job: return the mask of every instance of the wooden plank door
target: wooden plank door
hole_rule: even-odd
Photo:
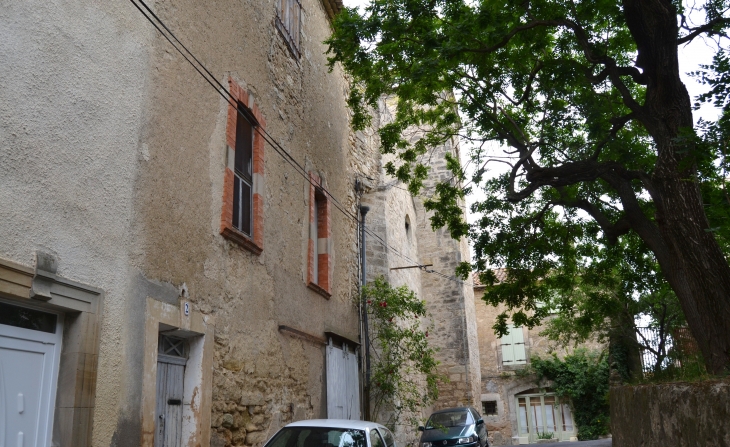
[[[187,360],[187,350],[185,341],[171,337],[161,336],[159,342],[156,391],[156,422],[155,447],[181,447],[183,407],[183,388],[185,368]]]
[[[359,378],[356,353],[350,351],[349,347],[345,344],[341,348],[334,346],[331,339],[326,349],[327,417],[333,419],[351,419],[358,420],[360,416],[359,383]]]

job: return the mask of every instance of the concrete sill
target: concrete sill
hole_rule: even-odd
[[[306,286],[310,289],[313,290],[327,299],[331,298],[331,293],[317,284],[311,282]]]
[[[257,244],[251,239],[242,233],[232,228],[226,227],[221,231],[221,235],[225,238],[237,244],[243,248],[257,255],[261,255],[263,248]]]

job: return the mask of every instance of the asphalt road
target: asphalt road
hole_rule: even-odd
[[[609,439],[603,439],[588,441],[566,442],[562,442],[535,444],[540,447],[612,447],[612,439],[608,438]]]

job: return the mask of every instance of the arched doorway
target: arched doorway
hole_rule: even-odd
[[[515,395],[517,414],[518,435],[520,444],[528,444],[535,443],[539,439],[552,439],[556,441],[569,441],[576,436],[576,429],[569,401],[562,399],[549,389],[537,389],[533,388]]]

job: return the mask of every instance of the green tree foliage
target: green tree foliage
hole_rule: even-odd
[[[566,356],[563,361],[556,356],[546,359],[532,358],[532,369],[537,373],[538,382],[543,379],[548,379],[552,381],[554,390],[560,397],[570,397],[574,413],[574,420],[577,426],[579,440],[585,440],[596,439],[600,436],[608,433],[609,425],[609,406],[608,402],[609,382],[609,367],[606,358],[600,354],[580,349],[573,354]]]
[[[677,47],[698,38],[723,36],[728,24],[728,0],[710,0],[695,9],[675,0],[638,0],[577,2],[572,0],[371,0],[363,15],[347,8],[336,18],[329,46],[331,64],[340,63],[355,81],[350,98],[356,128],[369,124],[368,112],[384,94],[399,98],[393,121],[379,128],[382,150],[399,156],[385,168],[417,193],[428,171],[422,162],[433,148],[456,136],[472,148],[469,174],[453,156],[446,161],[455,175],[437,186],[424,206],[433,211],[432,226],[447,226],[454,238],[470,235],[474,249],[475,266],[463,265],[458,272],[466,276],[471,266],[483,272],[482,282],[491,286],[484,298],[489,303],[506,303],[508,310],[494,325],[498,334],[504,334],[509,317],[518,325],[536,326],[546,314],[539,306],[557,292],[567,294],[580,282],[597,287],[615,285],[628,297],[649,296],[671,288],[712,372],[730,368],[730,267],[728,263],[729,208],[727,200],[726,118],[694,129],[692,103],[681,79]],[[727,105],[730,64],[722,51],[699,75],[712,91],[702,99]],[[480,217],[473,227],[466,224],[459,202],[476,188],[487,197],[472,207]],[[498,283],[486,267],[507,267],[508,278]],[[413,142],[407,129],[420,128],[425,136]],[[496,165],[506,169],[495,177],[489,170]],[[698,15],[707,21],[693,24]]]
[[[430,347],[428,341],[428,329],[421,326],[421,319],[427,316],[425,302],[417,298],[413,292],[405,286],[394,288],[390,286],[384,278],[380,277],[364,288],[363,299],[367,300],[373,361],[372,365],[371,388],[372,416],[374,420],[391,425],[398,424],[403,414],[408,418],[408,422],[417,425],[418,421],[415,417],[418,411],[434,402],[438,395],[438,381],[444,379],[437,372],[438,363],[435,358],[435,348]]]

